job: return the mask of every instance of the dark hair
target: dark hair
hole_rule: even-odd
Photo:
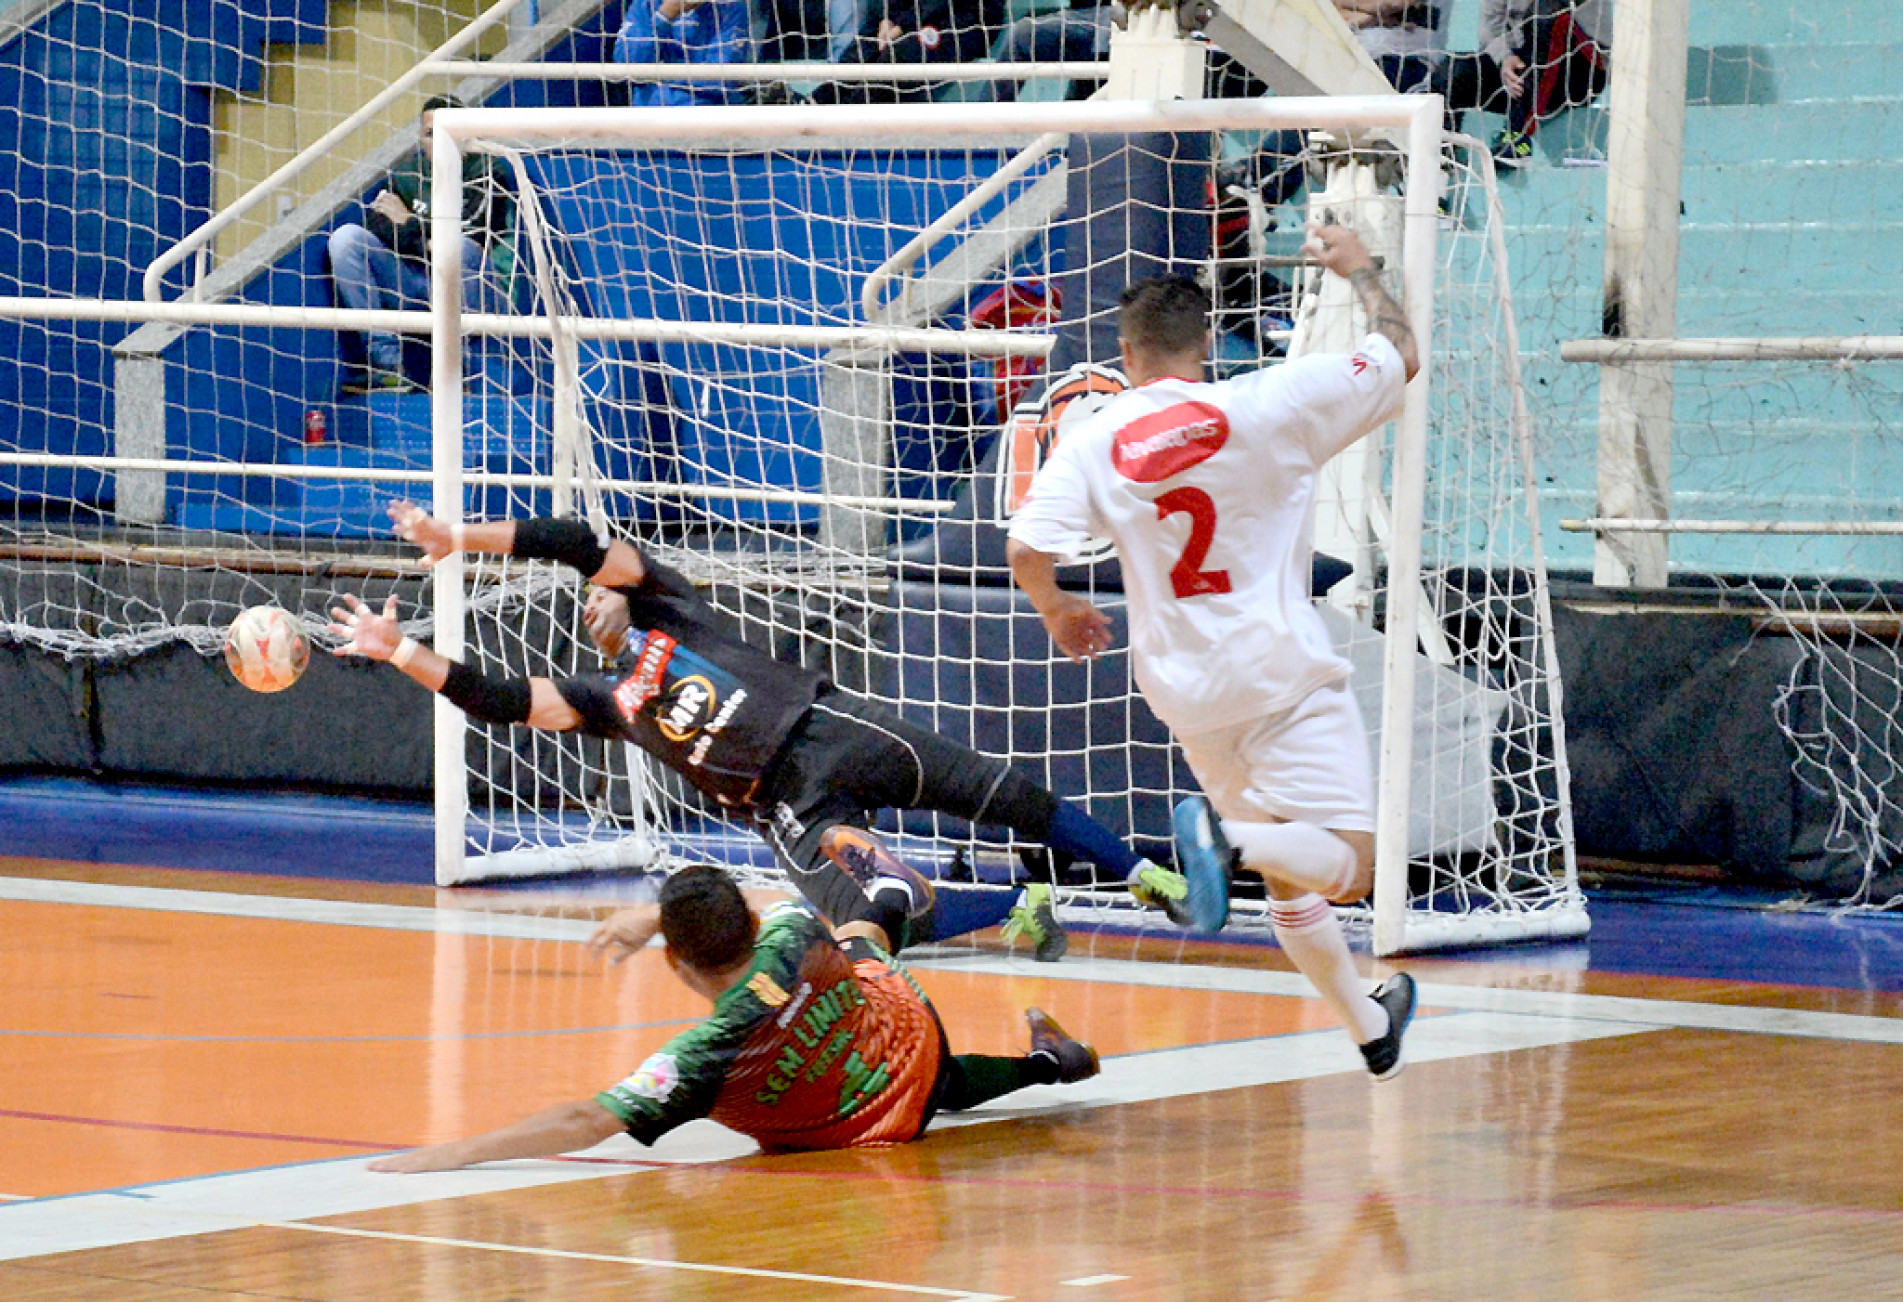
[[[426,99],[420,111],[419,116],[433,112],[439,109],[451,109],[467,107],[465,103],[455,96],[447,94],[437,94]]]
[[[1210,295],[1194,280],[1184,275],[1166,275],[1130,283],[1120,295],[1119,335],[1135,348],[1148,353],[1170,355],[1191,352],[1201,353],[1207,346]]]
[[[699,972],[714,973],[731,967],[749,954],[756,940],[757,921],[734,879],[721,869],[711,865],[690,865],[673,873],[663,885],[659,895],[661,930],[669,949],[679,959]]]

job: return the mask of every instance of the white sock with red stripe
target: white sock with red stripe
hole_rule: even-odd
[[[1339,920],[1327,900],[1313,892],[1293,900],[1270,900],[1270,914],[1277,939],[1297,969],[1311,982],[1347,1028],[1358,1045],[1384,1035],[1389,1030],[1387,1012],[1367,994],[1365,984],[1354,964]]]
[[[1355,851],[1345,840],[1324,828],[1300,822],[1277,823],[1249,822],[1224,818],[1222,824],[1223,832],[1240,856],[1242,866],[1295,887],[1332,899],[1341,895],[1353,880],[1357,864]]]

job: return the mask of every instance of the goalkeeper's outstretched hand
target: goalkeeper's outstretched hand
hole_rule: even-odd
[[[346,639],[332,654],[339,656],[362,656],[379,661],[387,661],[395,652],[403,636],[397,619],[398,597],[394,593],[387,599],[381,613],[375,612],[353,593],[343,597],[346,606],[332,608],[329,631]]]
[[[422,562],[426,567],[434,565],[457,549],[454,532],[450,526],[439,521],[414,503],[406,500],[390,503],[387,509],[398,537],[419,547],[423,551]]]

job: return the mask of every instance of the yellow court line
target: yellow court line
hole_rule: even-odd
[[[592,1253],[482,1241],[325,1225],[293,1221],[263,1221],[255,1223],[263,1227],[436,1246],[445,1246],[527,1256],[628,1265],[659,1269],[831,1285],[951,1299],[955,1302],[1009,1302],[1010,1296],[846,1277],[607,1254]]]

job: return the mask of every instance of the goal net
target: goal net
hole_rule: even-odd
[[[1049,382],[1083,364],[1113,363],[1115,294],[1137,276],[1186,270],[1219,288],[1218,375],[1359,338],[1348,295],[1294,256],[1302,237],[1225,194],[1224,178],[1271,148],[1308,173],[1316,209],[1363,230],[1406,296],[1433,361],[1402,418],[1336,471],[1316,528],[1329,568],[1326,619],[1349,658],[1380,762],[1383,855],[1372,922],[1382,952],[1582,933],[1586,924],[1570,848],[1560,703],[1498,202],[1484,150],[1444,141],[1430,102],[1378,99],[638,111],[479,110],[440,114],[435,212],[457,212],[458,150],[496,153],[517,177],[525,289],[501,315],[438,315],[436,429],[461,433],[461,461],[438,458],[433,489],[439,515],[576,514],[689,575],[744,637],[960,741],[1009,757],[1151,853],[1166,857],[1169,808],[1194,785],[1167,735],[1142,705],[1120,650],[1087,667],[1066,664],[1007,578],[999,518],[1063,424],[1044,399]],[[763,846],[629,746],[476,727],[438,708],[439,877],[443,882],[710,858],[770,878]],[[437,645],[492,670],[560,675],[601,666],[579,623],[580,581],[560,568],[473,558],[436,569]],[[1065,911],[1116,921],[1128,894],[983,828],[912,814],[884,826],[902,854],[952,889],[1052,873]],[[1113,567],[1097,563],[1066,576],[1113,613],[1122,605]],[[507,353],[465,392],[458,333]],[[463,482],[521,460],[544,472],[516,484]],[[1266,925],[1260,902],[1237,900],[1237,926]]]
[[[1903,342],[1884,293],[1899,269],[1890,205],[1866,175],[1895,133],[1897,108],[1878,51],[1898,30],[1895,7],[1841,0],[1823,10],[1791,0],[1698,1],[1623,12],[1607,88],[1540,127],[1537,156],[1507,198],[1528,379],[1542,402],[1542,464],[1555,570],[1633,592],[1575,597],[1593,623],[1609,610],[1642,613],[1681,636],[1731,640],[1738,649],[1708,671],[1728,689],[1712,717],[1758,728],[1760,741],[1722,759],[1705,794],[1690,784],[1669,830],[1609,839],[1599,829],[1627,819],[1624,776],[1696,768],[1700,760],[1639,731],[1671,708],[1645,701],[1619,711],[1617,752],[1580,768],[1582,835],[1602,854],[1674,864],[1706,862],[1784,896],[1865,908],[1903,905],[1903,779],[1896,746],[1903,677],[1898,498]],[[1690,806],[1750,808],[1759,830],[1707,833],[1724,822]],[[1469,115],[1476,132],[1498,119]]]

